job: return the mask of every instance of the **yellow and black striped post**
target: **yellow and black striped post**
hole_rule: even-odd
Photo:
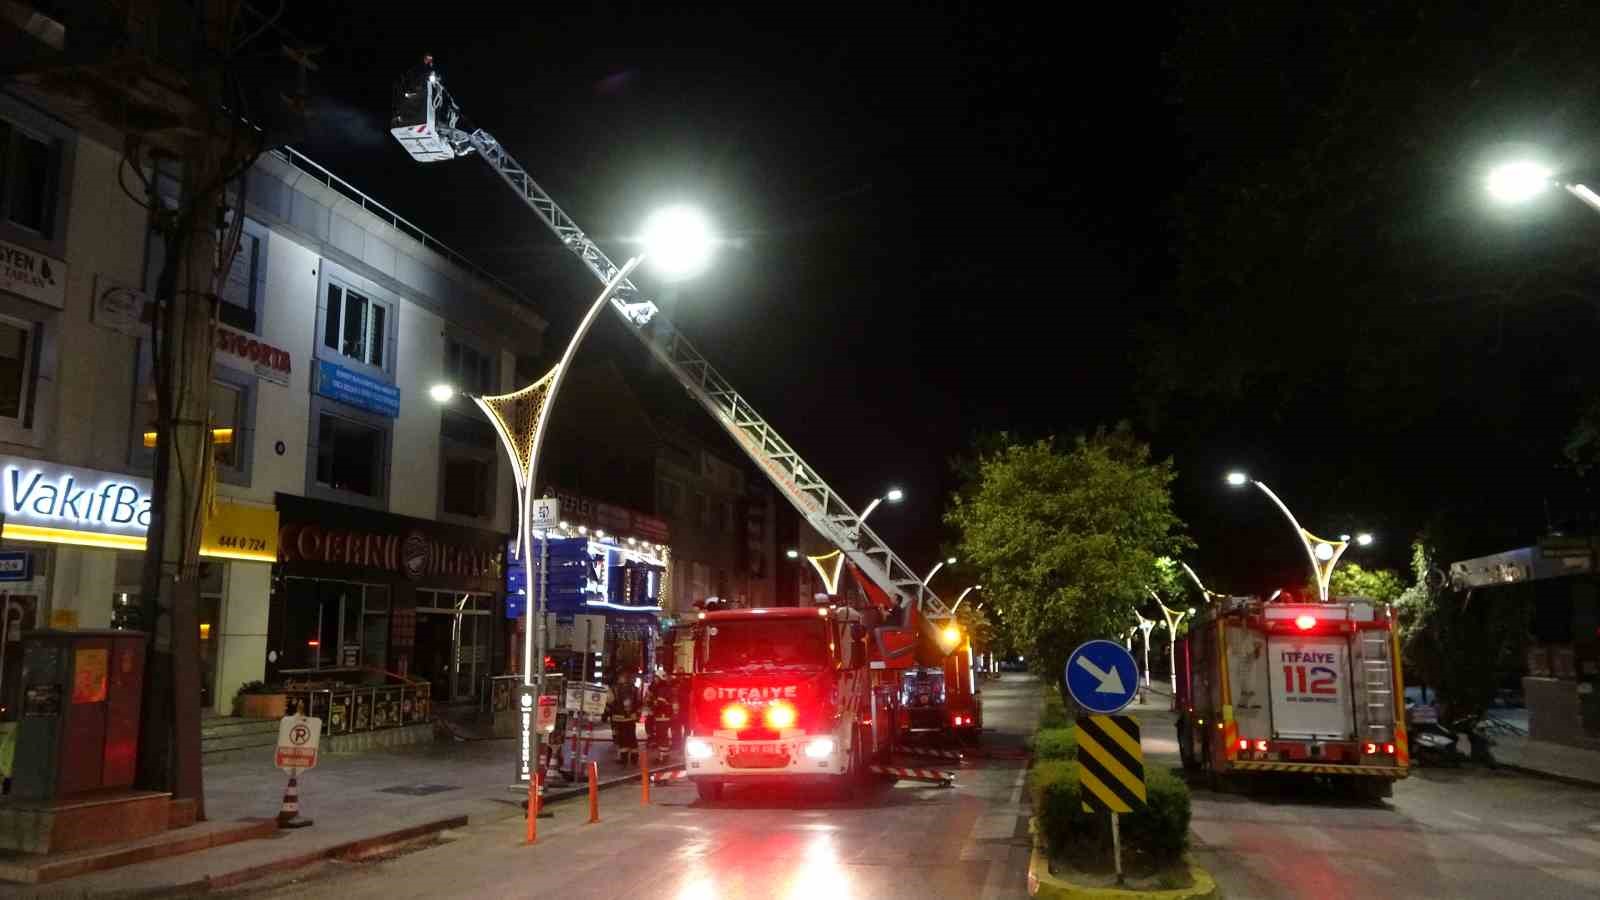
[[[1129,813],[1147,803],[1139,726],[1130,716],[1092,715],[1077,718],[1077,761],[1079,765],[1080,795],[1085,812],[1104,811],[1111,814],[1114,860],[1118,884],[1123,881],[1120,851],[1119,813]]]

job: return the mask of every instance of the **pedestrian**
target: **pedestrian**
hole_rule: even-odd
[[[673,730],[675,723],[674,695],[673,686],[663,669],[658,666],[649,688],[648,703],[649,723],[647,729],[648,740],[658,762],[665,762],[673,741]]]
[[[636,764],[638,759],[638,747],[636,730],[642,706],[641,699],[632,673],[624,672],[619,674],[613,687],[608,690],[606,715],[610,720],[618,762],[626,766]]]

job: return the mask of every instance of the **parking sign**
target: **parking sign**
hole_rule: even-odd
[[[539,498],[532,501],[531,516],[531,524],[534,529],[547,529],[556,527],[559,522],[560,516],[559,501],[555,498]]]

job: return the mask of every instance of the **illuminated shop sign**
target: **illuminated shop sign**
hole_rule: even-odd
[[[0,457],[0,498],[5,516],[4,537],[14,539],[142,549],[151,514],[151,481],[143,478],[15,457]]]

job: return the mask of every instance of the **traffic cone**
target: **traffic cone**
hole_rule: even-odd
[[[280,828],[296,828],[309,826],[313,824],[312,820],[299,818],[298,787],[296,776],[291,775],[285,789],[277,819],[277,823]]]

